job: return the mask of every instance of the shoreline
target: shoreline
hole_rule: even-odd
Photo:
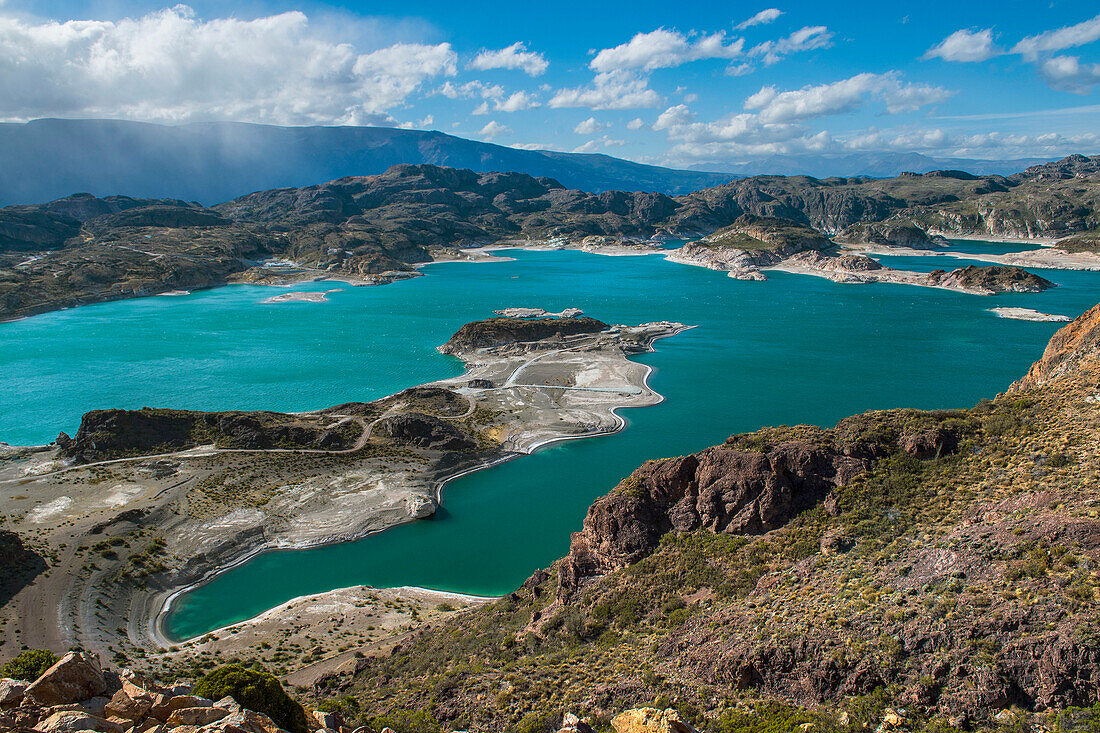
[[[306,550],[361,540],[400,525],[412,522],[416,518],[410,517],[385,527],[347,535],[298,544],[266,544],[258,546],[232,562],[212,570],[200,579],[179,588],[155,594],[149,597],[151,604],[144,604],[158,610],[144,613],[133,622],[145,629],[144,637],[159,647],[167,647],[192,641],[205,635],[255,618],[272,609],[266,609],[250,617],[189,638],[173,640],[168,635],[164,626],[173,604],[179,597],[212,581],[218,576],[243,565],[266,552]],[[442,506],[444,490],[450,482],[485,469],[491,468],[532,453],[555,443],[614,435],[624,430],[630,422],[617,411],[641,406],[612,406],[608,411],[616,420],[616,425],[611,429],[575,435],[557,436],[534,442],[523,451],[512,451],[482,464],[462,469],[454,474],[438,480],[433,493],[437,507]],[[666,398],[649,385],[649,379],[655,370],[650,364],[640,364],[644,369],[641,386],[657,399],[650,406],[663,403]],[[656,337],[644,353],[654,353],[656,341],[674,336],[697,327],[688,326],[675,332]],[[313,594],[307,594],[282,602],[287,603]],[[390,590],[404,587],[419,588],[415,586],[396,586],[385,589]],[[332,592],[341,589],[335,588],[325,592]],[[436,589],[423,588],[429,592]]]

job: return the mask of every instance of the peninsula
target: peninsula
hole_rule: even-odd
[[[176,592],[263,550],[345,541],[435,513],[449,478],[524,454],[553,441],[611,433],[624,427],[617,409],[653,405],[662,399],[646,384],[649,368],[627,357],[651,350],[654,341],[682,332],[688,326],[665,322],[613,327],[589,317],[497,318],[466,324],[440,349],[464,361],[468,370],[460,377],[422,385],[370,403],[349,403],[307,413],[98,410],[85,415],[76,436],[61,435],[53,445],[9,450],[0,462],[0,494],[25,572],[5,579],[3,616],[11,633],[3,636],[3,654],[13,655],[21,645],[63,648],[74,644],[106,655],[122,649],[141,656],[169,646],[157,623],[166,602]]]

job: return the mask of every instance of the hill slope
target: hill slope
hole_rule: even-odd
[[[354,674],[321,687],[355,697],[363,710],[424,709],[450,729],[515,730],[533,710],[547,717],[572,712],[604,720],[621,708],[642,704],[674,705],[706,730],[793,730],[804,721],[829,731],[898,728],[949,731],[1054,715],[1100,703],[1100,640],[1095,625],[1098,612],[1100,416],[1095,388],[1100,376],[1100,311],[1098,305],[1054,336],[1041,361],[1006,394],[967,410],[871,412],[843,420],[831,429],[783,426],[740,435],[693,455],[647,462],[591,507],[566,557],[499,601],[422,630],[387,657],[361,662]],[[801,714],[789,706],[823,707]]]

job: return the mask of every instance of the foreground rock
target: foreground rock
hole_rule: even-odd
[[[139,674],[126,670],[119,674],[104,672],[95,656],[86,653],[70,652],[28,687],[23,696],[0,705],[0,730],[16,730],[28,733],[75,733],[79,731],[97,731],[101,733],[117,733],[145,731],[191,733],[200,729],[205,733],[288,733],[264,713],[245,709],[230,696],[215,702],[190,694],[187,687],[166,688]]]

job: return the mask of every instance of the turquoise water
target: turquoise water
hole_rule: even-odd
[[[650,384],[667,399],[655,407],[625,411],[630,427],[616,435],[549,446],[537,453],[451,482],[436,518],[400,526],[360,540],[316,549],[266,553],[179,598],[165,624],[172,638],[185,638],[246,618],[296,596],[351,585],[414,585],[492,596],[513,590],[527,575],[564,554],[590,503],[647,458],[688,453],[761,425],[804,422],[828,425],[847,415],[870,408],[966,406],[1002,390],[1035,360],[1058,325],[998,319],[987,309],[1007,304],[1076,316],[1100,299],[1100,273],[1043,271],[1063,286],[1043,293],[984,297],[898,285],[840,285],[820,278],[774,273],[766,283],[736,281],[719,272],[665,262],[659,257],[604,257],[577,252],[517,252],[511,262],[432,264],[425,277],[372,289],[313,283],[295,289],[345,288],[329,295],[329,303],[260,304],[277,290],[256,286],[233,286],[177,298],[160,297],[96,305],[0,325],[0,441],[40,443],[76,426],[83,411],[97,407],[150,405],[208,409],[233,407],[300,410],[377,397],[411,385],[459,373],[459,363],[434,351],[458,326],[505,306],[579,307],[597,318],[623,324],[668,318],[700,327],[657,343],[657,352],[638,358],[656,369]]]

